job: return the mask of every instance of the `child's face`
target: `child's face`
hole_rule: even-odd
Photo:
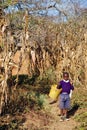
[[[66,74],[63,76],[64,80],[68,80],[69,78],[70,77]]]

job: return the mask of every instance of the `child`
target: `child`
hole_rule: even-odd
[[[67,112],[70,107],[70,99],[69,95],[71,90],[74,90],[73,84],[71,82],[70,84],[69,75],[67,72],[64,72],[63,75],[63,81],[62,79],[58,85],[57,84],[57,89],[63,88],[62,89],[62,91],[59,98],[59,105],[61,116],[61,117],[60,121],[69,120],[67,117]]]

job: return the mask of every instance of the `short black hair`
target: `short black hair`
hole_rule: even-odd
[[[63,72],[63,78],[66,74],[69,78],[69,73],[67,72]]]

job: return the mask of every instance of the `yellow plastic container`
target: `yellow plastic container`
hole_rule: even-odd
[[[51,89],[49,93],[49,97],[50,97],[55,100],[57,99],[59,95],[62,90],[63,89],[57,89],[57,85],[55,84],[51,86]]]

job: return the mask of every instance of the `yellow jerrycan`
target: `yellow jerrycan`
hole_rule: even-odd
[[[59,95],[62,90],[63,89],[57,89],[57,85],[55,84],[53,85],[52,85],[49,93],[49,97],[50,97],[55,100],[57,99]]]

